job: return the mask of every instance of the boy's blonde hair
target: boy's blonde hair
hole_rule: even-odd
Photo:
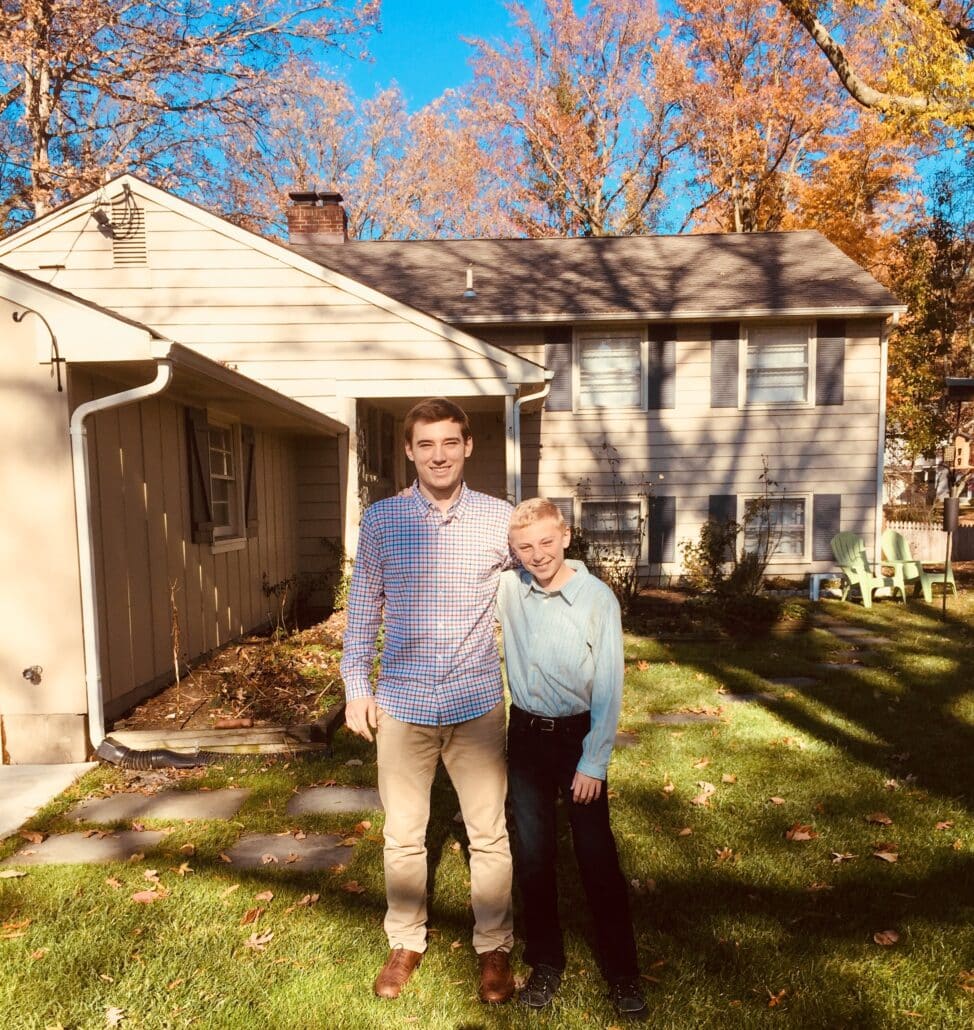
[[[510,529],[519,529],[545,519],[552,518],[561,530],[567,527],[561,511],[552,501],[542,497],[537,497],[523,501],[515,507],[511,517]]]

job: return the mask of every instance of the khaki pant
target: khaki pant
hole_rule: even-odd
[[[484,716],[451,726],[426,726],[401,722],[379,709],[377,734],[378,788],[385,812],[384,863],[387,903],[385,926],[390,946],[421,952],[426,951],[427,893],[427,862],[426,833],[430,809],[430,791],[440,757],[458,796],[470,844],[471,900],[475,921],[472,945],[478,954],[499,948],[509,951],[513,945],[512,906],[512,864],[505,815],[506,779],[504,706],[502,702]]]

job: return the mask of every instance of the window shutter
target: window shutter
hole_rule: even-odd
[[[841,405],[844,401],[844,365],[846,330],[845,320],[819,320],[816,329],[817,340],[816,347],[816,405]]]
[[[256,480],[256,436],[253,426],[241,425],[242,464],[244,499],[244,531],[246,536],[251,537],[256,536],[259,528],[259,521],[257,517]]]
[[[545,401],[545,408],[550,411],[572,411],[572,331],[570,326],[557,326],[545,330],[545,367],[554,372],[549,393]]]
[[[676,342],[674,326],[650,326],[647,375],[647,406],[649,410],[675,409]]]
[[[568,527],[573,529],[574,523],[574,505],[573,498],[549,498],[552,504],[559,509]]]
[[[711,327],[711,407],[715,408],[738,407],[738,379],[739,347],[740,328],[739,323],[713,323]]]
[[[813,498],[813,527],[812,560],[831,560],[833,556],[830,541],[841,530],[841,494],[815,494]]]
[[[737,496],[733,495],[710,495],[708,510],[709,518],[723,525],[730,522],[736,522],[737,516]],[[733,547],[729,546],[728,551],[724,556],[724,560],[734,560]]]
[[[648,559],[650,563],[675,562],[675,530],[676,498],[672,496],[650,496],[648,507]]]
[[[212,491],[209,467],[209,433],[206,409],[186,408],[186,432],[188,447],[189,493],[190,501],[191,533],[193,543],[212,543],[214,539],[214,524],[212,514]]]

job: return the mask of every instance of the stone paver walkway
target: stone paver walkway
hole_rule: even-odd
[[[39,844],[29,844],[4,861],[3,865],[20,867],[56,864],[99,864],[114,861],[128,862],[133,854],[141,854],[157,845],[167,834],[161,831],[117,831],[101,837],[97,835],[88,836],[83,832],[53,835]]]
[[[68,818],[87,822],[104,823],[141,818],[168,820],[190,820],[227,819],[235,815],[251,792],[245,789],[223,789],[211,791],[166,791],[147,796],[133,793],[121,793],[105,798],[89,799],[81,802],[68,813]]]
[[[291,815],[304,814],[329,814],[339,812],[355,812],[382,809],[377,789],[372,788],[335,786],[333,787],[311,787],[300,791],[289,800],[286,812]]]
[[[292,836],[280,836],[272,834],[246,834],[227,852],[232,868],[271,868],[292,869],[299,872],[331,869],[348,863],[354,855],[354,848],[342,845],[343,837],[332,834],[318,834],[310,833],[299,839]]]

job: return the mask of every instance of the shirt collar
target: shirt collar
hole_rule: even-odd
[[[561,596],[569,605],[573,605],[583,587],[585,578],[589,575],[587,568],[582,562],[572,559],[566,559],[566,564],[573,569],[575,574],[560,588],[554,591],[547,591],[537,585],[530,572],[522,568],[519,572],[522,594],[526,597],[533,591],[541,595],[554,596]]]
[[[434,513],[445,521],[463,516],[469,506],[470,491],[465,482],[461,482],[461,490],[456,500],[446,512],[441,512],[435,503],[422,494],[419,485],[418,478],[412,484],[411,500],[426,514]]]

